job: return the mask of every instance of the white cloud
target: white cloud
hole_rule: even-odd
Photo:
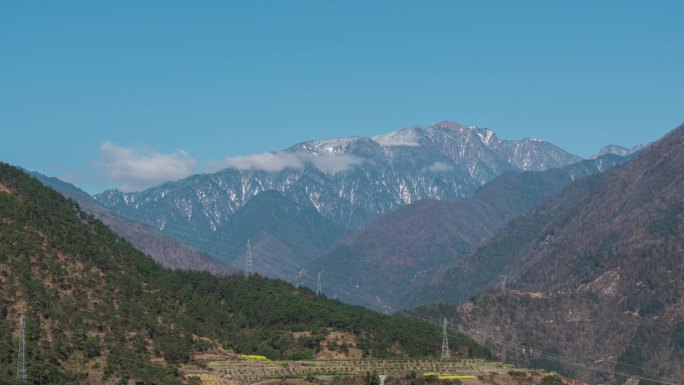
[[[124,191],[134,191],[157,185],[163,182],[177,180],[191,175],[196,162],[186,151],[181,150],[168,154],[163,154],[146,149],[122,147],[106,140],[100,146],[101,153],[98,165],[104,168],[106,176],[118,183],[118,188]]]
[[[208,169],[215,171],[226,168],[231,168],[243,171],[248,170],[255,170],[273,172],[281,171],[287,168],[294,169],[302,169],[309,164],[326,173],[334,173],[346,171],[357,165],[363,164],[364,159],[356,156],[345,154],[323,154],[317,155],[309,153],[297,152],[268,152],[243,156],[227,158],[221,161],[214,161],[208,162]]]
[[[335,173],[347,171],[353,167],[357,166],[363,163],[364,159],[356,156],[345,154],[338,154],[330,153],[318,155],[308,154],[302,154],[300,155],[308,155],[309,161],[313,165],[320,170],[327,173]]]
[[[453,170],[453,166],[450,165],[446,163],[438,161],[427,167],[426,170],[432,172],[449,172]]]
[[[299,169],[303,168],[305,164],[297,153],[290,153],[282,152],[278,153],[270,152],[234,157],[230,157],[220,161],[211,161],[207,163],[210,170],[215,171],[226,168],[232,168],[243,171],[246,170],[257,170],[273,172],[281,171],[286,168],[290,168]]]

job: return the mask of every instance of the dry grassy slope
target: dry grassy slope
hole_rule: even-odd
[[[594,372],[569,363],[576,362],[584,366],[595,366],[608,371],[642,373],[676,382],[684,377],[684,126],[680,126],[627,165],[569,187],[527,217],[505,229],[473,254],[484,260],[489,257],[506,254],[510,286],[521,291],[493,292],[480,295],[474,305],[465,305],[450,311],[459,320],[461,329],[483,341],[487,339],[518,343],[559,355],[565,368],[593,381],[622,382],[624,377]],[[504,358],[526,363],[545,357],[524,356],[519,349],[504,345],[496,348]],[[533,298],[523,292],[544,292],[544,298]],[[571,206],[563,199],[573,196],[577,198]]]
[[[520,287],[526,290],[555,290],[574,289],[582,284],[590,282],[610,269],[619,269],[621,278],[617,290],[622,293],[636,294],[640,290],[631,284],[650,279],[654,282],[647,282],[666,302],[675,299],[663,284],[681,272],[684,252],[684,232],[682,226],[684,215],[684,125],[647,149],[643,154],[624,166],[609,173],[599,189],[582,202],[567,220],[549,222],[542,231],[551,237],[550,241],[539,245],[512,272],[511,278]],[[680,284],[673,288],[680,292],[684,289]]]
[[[438,272],[425,284],[417,290],[409,294],[408,302],[418,304],[428,301],[456,303],[464,301],[483,289],[494,286],[499,286],[503,282],[501,277],[534,249],[540,243],[547,242],[547,237],[542,235],[544,227],[548,222],[556,220],[560,222],[572,215],[574,209],[603,183],[605,175],[599,174],[589,178],[583,178],[574,182],[572,188],[563,190],[554,197],[544,202],[531,213],[520,216],[509,223],[494,236],[480,244],[474,250]]]
[[[682,312],[684,304],[680,302],[663,316],[646,318],[625,312],[616,302],[614,297],[596,298],[595,293],[572,293],[537,296],[513,290],[486,293],[479,296],[474,304],[450,305],[454,322],[459,324],[458,329],[492,348],[505,360],[524,366],[541,367],[558,370],[591,383],[613,383],[622,384],[629,375],[641,375],[661,378],[669,383],[676,383],[682,372]]]

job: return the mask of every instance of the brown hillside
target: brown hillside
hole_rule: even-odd
[[[529,210],[576,179],[605,170],[625,161],[622,157],[611,155],[580,162],[562,168],[538,172],[506,172],[479,189],[473,197],[450,201],[420,201],[381,217],[356,233],[347,237],[305,267],[308,272],[322,271],[326,282],[334,286],[330,289],[343,300],[382,310],[382,305],[399,306],[435,301],[436,296],[412,297],[411,294],[441,268],[458,262],[472,247],[493,234],[511,220]]]
[[[518,289],[484,293],[472,304],[452,307],[447,311],[460,321],[461,329],[483,341],[489,341],[505,359],[532,365],[536,363],[558,368],[593,382],[623,383],[628,376],[640,376],[667,383],[679,383],[684,376],[684,126],[680,126],[629,163],[624,166],[573,184],[530,214],[511,224],[469,256],[470,264],[462,269],[495,264],[508,276],[509,287]],[[464,273],[453,270],[444,273],[445,278]],[[529,355],[529,348],[537,349],[538,355]],[[540,292],[544,295],[530,296],[528,292]]]

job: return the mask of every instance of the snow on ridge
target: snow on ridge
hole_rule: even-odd
[[[494,137],[494,133],[492,130],[486,129],[480,130],[476,129],[476,133],[480,138],[483,144],[487,145],[491,144]]]
[[[355,141],[361,138],[353,135],[353,137],[332,139],[315,141],[308,142],[304,143],[303,147],[308,151],[315,153],[336,153],[343,152],[345,148]]]
[[[444,129],[461,132],[466,131],[473,131],[477,132],[485,143],[489,144],[496,135],[489,129],[480,129],[474,126],[464,126],[458,123],[448,121],[444,121],[427,126],[414,126],[391,132],[370,137],[374,141],[383,147],[394,147],[398,146],[421,147],[420,139],[426,134],[431,135],[438,131],[443,132]],[[352,136],[353,137],[313,141],[305,142],[299,145],[299,151],[304,150],[308,152],[319,153],[331,153],[344,152],[349,145],[364,137]]]
[[[370,139],[372,139],[379,144],[384,147],[398,146],[402,146],[419,147],[420,146],[418,133],[413,129],[405,129],[396,131],[386,134],[374,136]]]

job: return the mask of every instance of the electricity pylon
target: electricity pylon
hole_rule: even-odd
[[[501,286],[500,286],[502,290],[505,290],[506,286],[507,275],[500,275],[499,278],[502,278]]]
[[[448,344],[447,323],[447,321],[446,316],[443,321],[443,337],[441,353],[441,359],[442,361],[449,360],[450,356]]]
[[[296,287],[300,287],[301,285],[302,278],[306,273],[306,272],[305,268],[301,268],[297,273],[295,277]]]
[[[317,280],[317,284],[316,295],[321,295],[322,293],[321,277],[321,273],[319,272],[318,271]]]
[[[17,381],[20,383],[28,383],[28,379],[26,359],[25,330],[25,316],[21,314],[19,325],[20,329],[19,346],[18,354],[17,373]]]
[[[248,238],[247,244],[245,267],[244,272],[245,276],[249,276],[252,275],[253,271],[252,254],[251,242]]]

